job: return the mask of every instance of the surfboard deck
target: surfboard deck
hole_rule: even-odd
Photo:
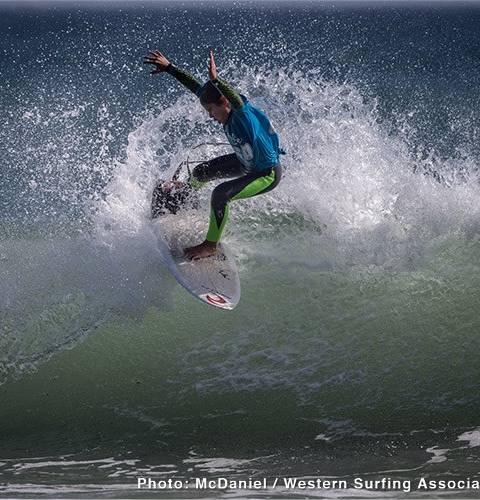
[[[219,243],[216,254],[210,257],[197,260],[191,260],[186,258],[183,253],[183,248],[200,243],[205,233],[204,227],[199,231],[199,219],[178,215],[167,215],[159,218],[154,223],[159,250],[166,265],[179,284],[195,297],[208,305],[218,308],[229,310],[235,309],[239,301],[241,293],[239,276],[235,261],[227,245],[223,243]]]

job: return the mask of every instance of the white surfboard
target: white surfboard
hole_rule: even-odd
[[[197,218],[180,215],[165,215],[153,222],[160,252],[165,263],[175,278],[187,291],[200,300],[214,307],[229,310],[234,309],[240,300],[240,282],[235,262],[227,246],[223,242],[218,245],[216,254],[210,257],[194,260],[187,259],[183,253],[183,248],[200,243],[205,233],[205,227],[199,230],[199,226],[204,225]]]

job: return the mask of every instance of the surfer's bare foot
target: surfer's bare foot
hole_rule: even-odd
[[[184,249],[184,254],[185,252],[186,257],[194,260],[208,257],[215,254],[217,249],[217,243],[206,240],[204,242],[198,245]]]

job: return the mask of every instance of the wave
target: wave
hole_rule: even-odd
[[[239,308],[230,315],[211,311],[184,294],[162,266],[149,216],[150,194],[157,178],[170,175],[197,143],[222,141],[222,134],[189,94],[169,105],[161,104],[129,134],[125,158],[108,158],[109,180],[82,209],[86,215],[73,231],[43,234],[40,227],[27,230],[22,222],[1,241],[1,304],[3,332],[0,342],[0,372],[11,407],[21,412],[24,404],[9,392],[14,386],[34,395],[55,372],[54,392],[59,395],[67,390],[80,399],[93,380],[96,390],[87,398],[89,410],[98,416],[113,413],[138,421],[163,423],[167,418],[185,419],[277,408],[280,416],[296,413],[298,404],[315,421],[348,421],[359,427],[378,424],[379,415],[385,411],[395,415],[396,424],[420,418],[426,424],[433,411],[443,419],[453,413],[458,422],[470,419],[469,409],[479,402],[472,382],[479,377],[474,355],[478,329],[479,185],[473,156],[466,155],[464,161],[413,156],[407,133],[378,118],[376,100],[367,99],[352,85],[325,81],[316,70],[307,74],[284,67],[259,72],[230,68],[226,73],[253,102],[268,111],[288,153],[284,160],[285,176],[278,188],[267,195],[233,204],[225,238],[238,258],[244,294]],[[194,153],[202,160],[223,151],[209,144]],[[202,193],[200,209],[207,220],[209,189]],[[74,419],[68,407],[56,399],[58,414]],[[50,403],[39,401],[40,412],[47,415]],[[459,368],[452,373],[445,370],[447,363]],[[433,164],[442,177],[431,175]]]

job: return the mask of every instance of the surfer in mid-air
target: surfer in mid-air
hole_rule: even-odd
[[[209,67],[209,80],[203,85],[190,74],[176,67],[159,51],[152,51],[144,59],[144,63],[156,66],[151,75],[166,72],[173,76],[187,88],[198,96],[201,104],[211,117],[222,125],[228,140],[234,150],[233,154],[224,155],[202,163],[195,167],[188,182],[192,188],[197,188],[209,181],[222,178],[235,178],[217,185],[212,193],[211,202],[210,222],[205,241],[200,244],[183,250],[189,259],[200,259],[214,254],[228,217],[228,205],[230,201],[246,198],[265,193],[275,188],[281,180],[282,173],[279,158],[282,151],[279,145],[279,139],[265,113],[252,105],[245,96],[239,94],[226,82],[218,76],[213,51],[210,52]],[[167,191],[180,186],[177,180],[177,184],[166,183],[165,187]]]

